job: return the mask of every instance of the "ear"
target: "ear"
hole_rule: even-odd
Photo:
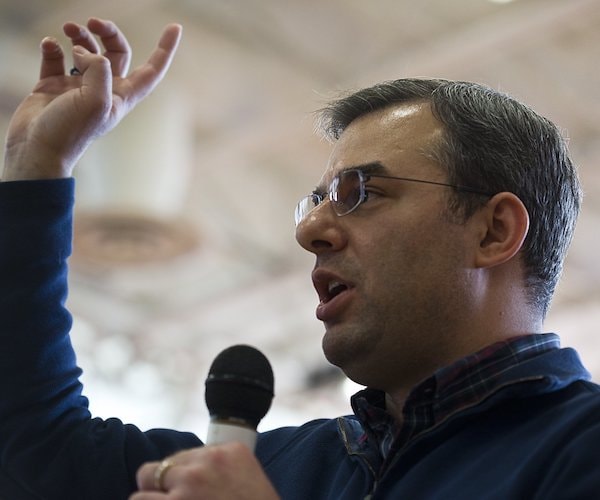
[[[522,246],[529,229],[529,215],[525,206],[517,196],[509,192],[501,192],[492,197],[481,211],[476,215],[479,219],[478,226],[481,230],[479,234],[479,245],[476,251],[476,267],[487,268],[502,264],[510,260],[518,253]]]

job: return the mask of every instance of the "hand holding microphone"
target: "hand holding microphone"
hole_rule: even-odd
[[[206,446],[180,452],[160,462],[147,463],[138,470],[137,481],[140,491],[131,496],[129,500],[154,500],[175,497],[186,500],[198,500],[206,498],[227,500],[236,499],[255,499],[274,500],[280,498],[253,453],[257,435],[256,427],[269,409],[273,396],[273,373],[269,362],[261,352],[250,346],[237,345],[224,350],[216,357],[210,368],[206,383],[206,401],[211,419],[208,430]]]

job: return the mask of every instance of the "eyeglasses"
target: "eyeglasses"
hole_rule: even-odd
[[[330,184],[326,194],[315,191],[300,200],[295,208],[295,225],[299,225],[311,211],[322,203],[328,195],[333,209],[337,216],[345,216],[357,209],[362,203],[368,199],[368,192],[366,184],[371,178],[381,178],[420,183],[453,188],[459,191],[491,197],[491,193],[464,186],[425,180],[366,173],[358,169],[351,169],[342,172],[334,177]]]

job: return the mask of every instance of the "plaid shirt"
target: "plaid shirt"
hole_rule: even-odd
[[[441,422],[456,412],[481,402],[498,388],[500,374],[520,363],[541,353],[561,347],[558,336],[554,334],[536,334],[517,337],[493,344],[450,365],[440,369],[413,389],[406,400],[403,410],[403,422],[399,428],[393,417],[385,411],[385,393],[369,389],[362,390],[352,398],[352,405],[355,413],[362,422],[365,432],[363,440],[374,439],[378,446],[383,462],[382,467],[386,466],[385,459],[420,434]]]

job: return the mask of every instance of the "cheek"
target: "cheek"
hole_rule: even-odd
[[[364,258],[377,280],[376,286],[383,292],[394,293],[394,289],[404,294],[427,290],[437,296],[436,286],[447,288],[464,265],[465,252],[455,227],[430,221],[411,222],[403,225],[389,226],[382,225],[377,228],[377,241],[382,243],[368,245],[368,251]]]
[[[377,226],[377,236],[375,241],[380,241],[378,245],[371,245],[370,251],[378,255],[385,267],[391,270],[398,267],[403,271],[408,271],[414,266],[421,265],[432,258],[439,246],[438,230],[432,227],[431,223],[423,221],[411,221],[389,225],[382,224]]]
[[[433,282],[437,279],[446,279],[451,269],[463,266],[465,258],[460,226],[450,222],[443,216],[442,209],[445,205],[440,200],[430,200],[426,195],[402,199],[377,213],[377,217],[362,221],[355,235],[357,258],[362,268],[370,274],[380,291],[390,290],[399,287],[405,291],[409,284],[414,287]]]

